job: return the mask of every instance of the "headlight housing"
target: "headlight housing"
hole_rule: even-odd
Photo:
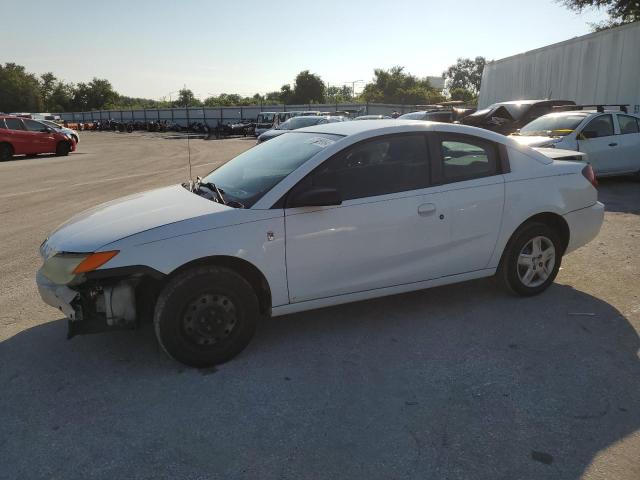
[[[118,250],[111,251],[90,253],[57,253],[45,260],[41,271],[44,276],[54,283],[59,284],[69,284],[77,275],[95,270],[107,262],[120,252]]]

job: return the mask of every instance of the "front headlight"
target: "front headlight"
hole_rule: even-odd
[[[80,254],[58,253],[45,260],[41,270],[42,274],[53,283],[62,285],[67,284],[75,277],[74,269],[90,255],[88,253]]]
[[[113,251],[90,253],[58,253],[45,260],[41,271],[45,277],[54,283],[59,284],[67,284],[71,282],[76,275],[92,271],[98,268],[107,262],[116,255],[120,251]]]

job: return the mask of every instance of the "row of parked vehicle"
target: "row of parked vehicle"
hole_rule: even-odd
[[[479,110],[452,103],[426,106],[420,110],[396,116],[374,115],[357,116],[352,120],[377,120],[395,118],[402,120],[434,121],[448,123],[458,123],[478,127],[512,137],[517,142],[531,147],[564,149],[580,153],[580,157],[589,162],[598,176],[637,174],[640,170],[640,116],[629,113],[627,105],[577,105],[573,100],[521,100],[496,103]],[[350,120],[348,116],[314,112],[307,116],[293,116],[283,121],[278,116],[291,112],[262,112],[262,122],[271,121],[271,129],[262,132],[263,126],[255,131],[260,143],[292,130],[327,123]]]

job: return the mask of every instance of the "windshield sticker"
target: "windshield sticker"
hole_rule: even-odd
[[[307,143],[315,145],[321,148],[325,148],[330,145],[331,145],[336,142],[335,141],[327,138],[321,137],[314,137],[307,140]]]

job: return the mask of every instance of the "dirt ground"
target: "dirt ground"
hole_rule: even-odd
[[[102,202],[145,189],[181,182],[188,178],[186,140],[180,136],[87,132],[81,135],[78,152],[66,157],[43,157],[0,162],[0,479],[8,478],[179,478],[316,479],[320,478],[577,479],[639,479],[640,471],[640,183],[627,179],[601,180],[600,199],[607,207],[603,229],[595,241],[566,257],[556,283],[541,296],[525,299],[508,296],[487,279],[266,320],[248,349],[228,364],[209,370],[186,369],[163,356],[150,329],[65,339],[66,325],[58,312],[40,301],[33,279],[39,266],[38,247],[50,231],[73,214]],[[253,139],[203,140],[190,141],[193,175],[202,175],[254,144]]]

